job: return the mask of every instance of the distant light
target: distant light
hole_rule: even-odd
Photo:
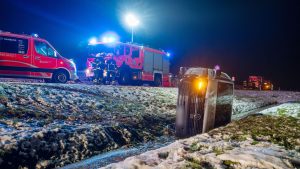
[[[126,15],[125,20],[127,24],[131,27],[136,27],[139,23],[139,22],[138,18],[134,15],[130,13]]]
[[[39,37],[38,34],[34,33],[33,32],[32,36],[38,38]]]
[[[93,45],[97,44],[97,39],[95,38],[91,38],[89,41],[90,46],[91,45]]]
[[[168,51],[166,54],[167,57],[170,57],[171,55]]]

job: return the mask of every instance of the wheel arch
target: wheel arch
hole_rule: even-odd
[[[154,79],[153,84],[155,86],[163,86],[163,74],[160,72],[155,72],[154,75],[153,81]],[[160,84],[157,84],[157,80],[155,79],[159,79],[160,80]]]

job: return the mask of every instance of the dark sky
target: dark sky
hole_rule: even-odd
[[[254,1],[217,1],[185,0],[178,1],[174,0],[154,0],[142,1],[132,0],[128,1],[122,0],[117,1],[113,0],[28,0],[24,1],[10,0],[0,0],[0,29],[12,32],[29,34],[34,32],[46,39],[64,56],[68,58],[78,57],[78,52],[88,41],[93,36],[98,36],[108,31],[114,31],[120,36],[122,41],[130,41],[130,31],[124,25],[122,20],[125,13],[131,12],[138,14],[142,24],[136,29],[135,41],[152,47],[164,49],[172,53],[171,68],[174,73],[178,71],[179,66],[199,66],[212,67],[217,64],[221,66],[222,70],[232,76],[236,76],[238,81],[246,79],[248,75],[261,75],[273,81],[276,87],[280,85],[281,89],[300,90],[300,62],[298,58],[300,54],[300,1],[266,1],[262,0]]]

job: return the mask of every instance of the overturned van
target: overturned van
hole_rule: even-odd
[[[231,122],[232,107],[233,97],[233,90],[234,84],[230,77],[225,73],[212,69],[197,67],[193,68],[187,68],[183,74],[182,78],[180,79],[179,86],[177,105],[176,122],[176,137],[183,138],[206,132],[214,128],[225,125]]]

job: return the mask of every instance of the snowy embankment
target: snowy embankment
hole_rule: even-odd
[[[250,116],[244,119],[233,122],[226,126],[215,129],[207,133],[199,135],[189,138],[177,141],[165,147],[147,152],[137,156],[130,157],[121,162],[104,167],[107,168],[118,168],[122,169],[133,168],[271,168],[278,169],[300,167],[300,120],[292,117],[285,117],[281,116],[277,117],[271,116],[257,115],[259,116]]]
[[[288,101],[291,103],[286,103],[260,111],[256,111],[256,114],[247,117],[243,119],[234,121],[226,126],[218,128],[204,134],[200,134],[190,138],[179,140],[165,147],[147,152],[140,155],[128,158],[121,162],[112,164],[103,168],[113,169],[120,168],[124,169],[129,168],[272,168],[276,169],[291,168],[300,168],[300,107],[299,98],[294,97],[300,93],[288,94],[280,97],[279,103]],[[292,98],[297,99],[292,102]],[[278,91],[275,96],[279,94]]]
[[[52,168],[62,166],[82,160],[97,154],[115,149],[127,147],[157,139],[162,136],[174,136],[175,111],[176,107],[177,89],[171,88],[134,87],[108,86],[99,86],[76,84],[67,84],[63,85],[55,84],[27,83],[29,84],[13,83],[0,83],[0,168],[16,168],[20,167],[37,168]],[[271,92],[237,91],[235,94],[233,117],[241,113],[264,106],[280,102],[300,100],[300,93],[284,92]]]

